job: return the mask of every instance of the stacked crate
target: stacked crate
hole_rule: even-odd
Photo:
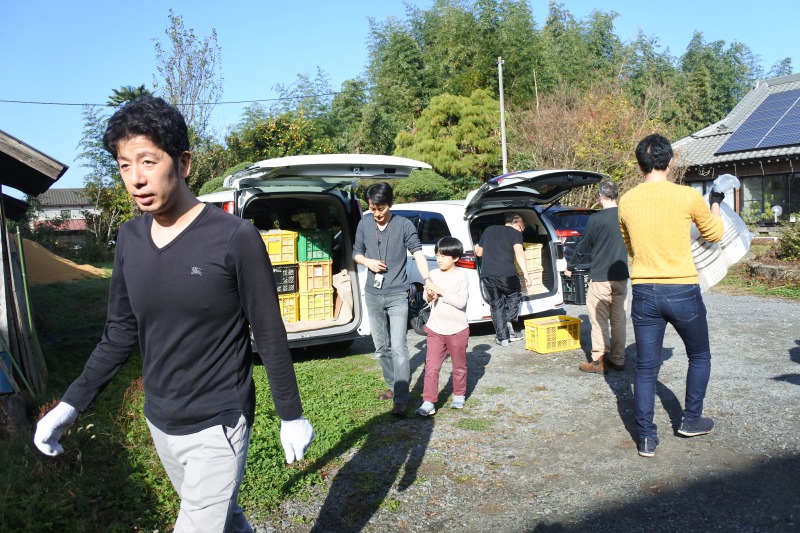
[[[523,295],[532,295],[546,292],[543,282],[542,274],[543,270],[541,256],[542,244],[538,243],[523,243],[523,247],[526,261],[526,269],[532,282],[531,286],[527,286],[525,280],[523,272],[520,270],[519,265],[515,264],[520,280]]]
[[[298,256],[300,273],[299,277],[300,281],[299,292],[300,298],[299,307],[300,321],[333,318],[334,304],[332,281],[332,230],[302,230],[300,234],[298,244]]]
[[[271,230],[262,234],[273,268],[282,316],[288,322],[329,319],[333,317],[334,303],[332,281],[332,230],[303,230],[295,231]]]
[[[298,232],[276,229],[278,230],[260,231],[261,236],[269,256],[275,278],[281,315],[286,322],[296,322],[299,317],[299,300],[297,292],[298,282],[297,278],[298,268],[296,256],[296,251],[298,236]]]

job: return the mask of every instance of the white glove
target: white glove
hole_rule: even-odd
[[[71,426],[78,416],[78,410],[72,406],[63,402],[59,402],[56,406],[45,415],[37,424],[33,442],[42,453],[51,456],[61,455],[64,451],[62,446],[58,441],[66,430]]]
[[[283,445],[287,463],[291,464],[296,460],[302,460],[306,451],[314,436],[314,430],[310,423],[305,417],[302,416],[294,420],[288,421],[282,421],[280,436],[282,447]]]

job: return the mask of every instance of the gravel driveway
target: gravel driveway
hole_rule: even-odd
[[[687,362],[680,338],[668,327],[656,400],[656,417],[661,443],[654,458],[640,458],[636,449],[632,391],[635,357],[632,325],[628,322],[627,370],[604,375],[584,374],[577,369],[591,346],[586,306],[567,306],[568,315],[582,317],[582,349],[543,355],[526,350],[521,341],[503,349],[495,344],[491,326],[473,328],[469,346],[469,382],[466,408],[460,411],[448,409],[450,385],[440,397],[441,410],[433,417],[393,420],[373,430],[363,447],[342,457],[342,464],[310,500],[285,502],[275,523],[258,526],[258,531],[313,532],[465,531],[469,532],[586,531],[800,531],[800,301],[730,295],[715,289],[705,294],[711,332],[712,374],[704,411],[718,424],[712,434],[687,440],[674,434],[680,420]],[[416,396],[421,393],[425,338],[408,331]],[[354,354],[371,352],[371,341],[363,340],[353,347]],[[447,361],[442,371],[443,387],[451,369]]]

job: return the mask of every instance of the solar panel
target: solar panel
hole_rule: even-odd
[[[715,155],[797,144],[800,144],[800,88],[767,96],[761,104],[718,150]]]

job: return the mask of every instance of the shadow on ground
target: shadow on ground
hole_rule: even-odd
[[[670,486],[670,480],[640,488],[642,497],[626,505],[607,508],[601,512],[538,525],[523,529],[529,532],[584,532],[609,531],[642,532],[649,531],[672,532],[683,531],[770,532],[799,531],[800,525],[800,456],[766,459],[760,464],[744,471],[728,475],[715,475],[704,481],[687,485],[677,482]]]

